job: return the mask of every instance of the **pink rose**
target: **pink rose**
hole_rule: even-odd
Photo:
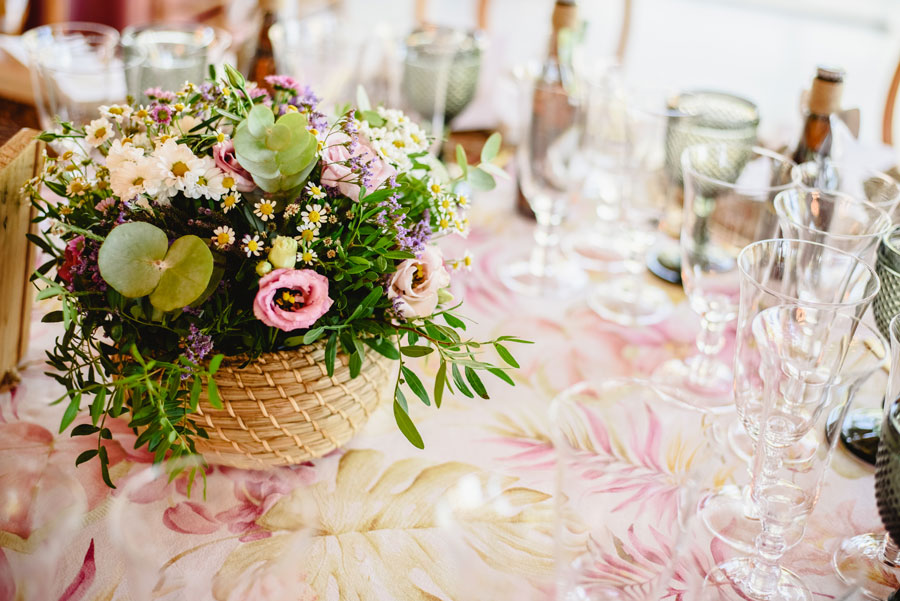
[[[364,138],[360,136],[354,152],[350,152],[347,145],[351,140],[349,136],[341,132],[336,132],[327,137],[321,156],[322,167],[321,183],[333,187],[337,187],[340,192],[354,201],[358,202],[360,190],[359,173],[354,173],[348,164],[351,157],[358,157],[360,165],[367,165],[369,175],[366,184],[367,193],[380,187],[383,183],[396,174],[396,170],[389,164],[381,159]]]
[[[400,299],[395,305],[400,314],[404,317],[424,317],[433,314],[438,304],[438,291],[450,285],[450,277],[443,264],[441,251],[434,247],[428,247],[419,258],[405,260],[400,264],[390,280],[387,292],[389,300]]]
[[[257,188],[250,173],[240,165],[235,155],[234,146],[234,142],[230,139],[213,146],[213,155],[216,165],[225,173],[226,177],[230,177],[234,179],[237,190],[241,192],[250,192]]]
[[[272,271],[259,280],[259,289],[253,304],[254,315],[267,325],[288,331],[310,327],[329,310],[333,302],[328,296],[328,279],[310,269],[289,269],[283,268]]]

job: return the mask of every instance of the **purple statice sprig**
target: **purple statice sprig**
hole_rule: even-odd
[[[188,361],[194,365],[199,365],[202,361],[213,349],[213,344],[212,337],[198,329],[194,323],[190,323],[189,333],[184,342],[184,350],[183,355]]]

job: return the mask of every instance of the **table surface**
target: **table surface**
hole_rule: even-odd
[[[556,393],[581,380],[648,376],[665,360],[690,354],[699,323],[676,287],[667,288],[677,305],[674,314],[661,325],[628,329],[599,319],[581,297],[550,301],[519,298],[504,289],[494,273],[510,252],[527,250],[531,224],[512,215],[513,186],[503,182],[493,193],[484,195],[473,215],[474,229],[465,244],[476,255],[476,268],[464,278],[465,313],[476,322],[469,330],[475,337],[514,333],[537,343],[516,349],[522,368],[512,375],[518,384],[512,389],[498,380],[487,382],[491,400],[445,397],[442,407],[410,407],[427,445],[424,451],[415,450],[395,428],[389,405],[382,406],[362,432],[345,449],[304,465],[268,471],[248,471],[214,468],[208,478],[206,500],[195,491],[189,499],[183,486],[146,486],[131,498],[136,532],[147,532],[146,546],[162,545],[169,577],[153,598],[202,600],[271,599],[461,599],[466,577],[447,577],[448,560],[433,513],[434,504],[465,475],[499,478],[504,491],[514,494],[520,507],[552,521],[554,451],[549,441],[547,406]],[[31,466],[0,470],[0,490],[29,491],[40,479],[43,490],[53,478],[70,479],[87,500],[87,512],[65,541],[66,548],[51,585],[38,559],[58,524],[26,506],[0,528],[0,601],[19,599],[39,577],[51,587],[52,599],[98,601],[129,599],[125,558],[110,535],[110,507],[118,492],[105,487],[93,462],[74,468],[74,458],[93,441],[57,433],[62,407],[47,404],[62,391],[44,372],[41,356],[59,332],[57,325],[39,323],[40,315],[53,308],[50,300],[35,306],[31,345],[20,386],[0,397],[0,465]],[[880,528],[874,501],[872,471],[839,450],[802,543],[790,551],[784,564],[803,576],[818,598],[828,598],[843,589],[830,567],[831,552],[840,538]],[[523,546],[514,531],[523,526],[513,518],[502,516],[468,525],[466,542],[497,578],[539,588],[553,574],[552,549]],[[116,425],[120,438],[108,446],[113,476],[120,489],[148,468],[148,457],[130,448],[133,437],[123,423]],[[605,567],[607,576],[642,582],[653,569],[648,555],[633,551],[654,541],[633,540],[617,551],[619,560]],[[736,552],[700,534],[690,540],[691,569],[702,572]],[[329,525],[310,533],[305,553],[290,553],[290,535],[310,507]],[[643,452],[666,453],[637,435],[628,444],[647,446]],[[430,381],[436,365],[421,363],[418,372]],[[288,596],[279,585],[279,572],[292,578]],[[176,574],[199,576],[200,585],[187,586]],[[659,456],[660,479],[673,468]],[[655,520],[661,509],[650,505],[646,520]],[[746,470],[733,458],[738,479]]]

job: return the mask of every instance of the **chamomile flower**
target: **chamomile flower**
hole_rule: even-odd
[[[111,170],[110,179],[110,185],[115,195],[123,200],[130,200],[143,193],[154,194],[158,192],[161,181],[156,163],[151,158],[140,157],[134,161],[123,161],[116,168]]]
[[[327,205],[313,204],[311,205],[306,205],[306,209],[301,212],[301,216],[304,224],[309,224],[313,226],[317,229],[320,227],[324,220],[328,209]]]
[[[453,198],[449,195],[443,195],[435,199],[435,205],[439,212],[444,213],[452,213],[455,208],[455,204]]]
[[[81,177],[76,177],[69,182],[66,187],[66,192],[68,196],[80,196],[84,194],[88,189],[88,185]]]
[[[89,125],[85,128],[86,135],[85,139],[88,144],[93,147],[98,147],[112,137],[115,132],[111,123],[106,118],[99,118],[91,121]]]
[[[191,198],[196,198],[205,197],[214,200],[218,200],[222,195],[226,193],[227,189],[224,185],[224,174],[216,165],[213,159],[206,157],[204,160],[204,166],[203,171],[199,176],[196,183],[189,192],[187,190],[185,195]]]
[[[114,104],[112,105],[102,105],[99,109],[101,114],[105,117],[113,120],[120,124],[129,119],[133,111],[132,107],[126,105]]]
[[[234,230],[227,226],[220,226],[213,231],[212,241],[216,246],[217,248],[221,249],[234,243],[236,239]]]
[[[306,191],[309,197],[315,200],[320,200],[325,198],[326,194],[324,190],[320,185],[309,182],[306,187]]]
[[[443,232],[451,228],[452,224],[450,218],[446,214],[442,215],[439,215],[438,221],[437,226],[438,224],[439,231]]]
[[[106,165],[112,173],[121,167],[124,163],[137,161],[144,156],[144,150],[134,145],[131,140],[121,140],[117,139],[112,142],[106,158]]]
[[[264,248],[264,244],[259,239],[258,234],[251,237],[248,233],[242,240],[242,248],[248,257],[259,256]]]
[[[299,239],[304,242],[311,242],[315,241],[318,237],[318,227],[313,224],[309,223],[305,223],[297,227],[300,234]]]
[[[456,203],[462,210],[468,209],[470,205],[470,201],[468,197],[464,194],[458,194],[456,197]]]
[[[275,208],[274,203],[268,199],[264,199],[254,204],[254,214],[264,222],[274,218]]]
[[[162,188],[160,192],[164,197],[170,197],[179,191],[192,191],[200,176],[206,172],[207,162],[194,154],[187,145],[177,143],[175,139],[169,138],[154,150],[153,155],[156,159],[162,178]]]
[[[434,178],[430,178],[427,183],[427,189],[432,198],[439,198],[446,193],[445,186],[435,179]]]
[[[285,218],[292,218],[298,214],[301,209],[301,205],[297,203],[292,203],[285,206],[284,214]]]
[[[221,198],[221,204],[223,212],[227,214],[231,209],[235,208],[240,201],[241,197],[239,193],[233,190],[231,190],[225,194]]]
[[[309,265],[313,265],[318,256],[316,252],[310,248],[306,248],[298,252],[297,258],[298,262],[303,263]]]

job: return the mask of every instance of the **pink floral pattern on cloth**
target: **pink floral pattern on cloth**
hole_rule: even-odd
[[[554,451],[545,415],[550,398],[579,380],[649,376],[663,361],[691,354],[698,321],[675,289],[676,315],[658,326],[629,329],[602,321],[578,298],[550,303],[516,297],[505,290],[494,273],[509,242],[529,240],[529,223],[510,219],[508,204],[491,208],[470,217],[476,226],[467,241],[477,266],[454,295],[464,297],[472,336],[514,333],[537,343],[515,349],[522,369],[513,373],[515,389],[486,379],[490,400],[445,397],[442,408],[410,406],[427,446],[423,452],[412,448],[395,429],[389,406],[382,407],[346,449],[304,465],[268,471],[247,471],[216,466],[208,469],[206,497],[195,487],[189,497],[182,478],[169,485],[156,481],[127,498],[140,518],[159,538],[146,541],[147,548],[165,540],[165,570],[199,576],[188,598],[241,601],[383,598],[409,599],[462,598],[465,579],[452,577],[452,565],[460,550],[449,543],[433,511],[462,481],[495,482],[500,495],[522,514],[475,521],[465,532],[466,555],[499,586],[515,586],[532,593],[518,598],[545,599],[553,567],[552,548],[530,542],[535,531],[552,537]],[[115,601],[129,599],[128,562],[109,533],[109,505],[148,466],[151,457],[133,452],[128,443],[107,446],[116,490],[106,488],[92,462],[74,468],[74,459],[94,441],[57,433],[61,407],[47,404],[60,393],[57,383],[43,374],[42,354],[59,331],[56,324],[41,324],[40,317],[54,307],[43,301],[35,307],[30,350],[17,389],[0,394],[0,491],[49,489],[53,478],[70,478],[85,499],[85,514],[54,561],[51,601]],[[617,546],[599,546],[594,567],[596,581],[640,587],[659,570],[669,552],[669,530],[677,491],[659,477],[671,467],[660,437],[666,427],[666,416],[659,415],[646,430],[619,433],[625,448],[602,447],[595,475],[601,501],[644,516],[618,538]],[[830,571],[830,555],[840,538],[880,528],[874,502],[872,473],[844,457],[827,481],[803,542],[790,552],[784,565],[798,572],[819,597],[828,599],[844,589]],[[22,599],[39,566],[47,573],[42,543],[52,525],[25,507],[0,515],[0,601]],[[676,571],[675,582],[688,582],[735,552],[704,534],[691,540]],[[186,583],[175,584],[157,597],[167,600],[184,598]],[[424,381],[431,382],[437,367],[433,361],[416,366]],[[129,431],[123,422],[112,424],[118,439]],[[684,590],[673,584],[668,598],[679,599]],[[604,424],[592,424],[600,440]],[[493,197],[507,202],[508,190]],[[734,459],[736,475],[745,467]],[[308,515],[319,516],[311,528]]]

